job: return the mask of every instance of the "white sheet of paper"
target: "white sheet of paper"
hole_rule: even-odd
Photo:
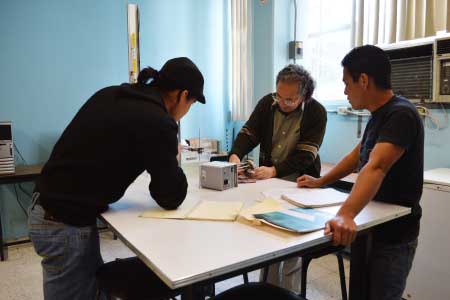
[[[282,200],[281,196],[284,194],[289,194],[294,193],[298,191],[298,187],[293,183],[293,186],[289,188],[278,188],[267,190],[262,192],[262,195],[266,198],[270,198],[276,200]]]

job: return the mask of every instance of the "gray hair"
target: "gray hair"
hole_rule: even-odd
[[[309,72],[302,67],[298,65],[294,64],[289,64],[281,70],[278,74],[276,79],[276,83],[280,82],[285,82],[289,83],[298,82],[299,84],[299,91],[300,95],[304,97],[308,101],[311,97],[315,88],[315,83]]]

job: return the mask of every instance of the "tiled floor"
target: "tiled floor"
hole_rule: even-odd
[[[40,259],[35,253],[30,244],[14,247],[10,247],[8,260],[4,262],[0,262],[0,300],[38,300],[43,299],[42,284],[42,276],[40,263]],[[307,295],[308,299],[313,300],[322,300],[341,299],[340,286],[336,257],[331,254],[320,259],[313,260],[310,265],[308,272]],[[105,261],[110,261],[116,258],[121,258],[133,256],[133,253],[122,243],[118,240],[113,240],[111,233],[106,232],[101,234],[101,247],[102,255]],[[216,284],[216,292],[220,292],[243,282],[242,275]],[[249,274],[250,281],[257,281],[259,277],[259,270]],[[348,281],[349,265],[348,261],[344,261],[345,265],[348,287]]]

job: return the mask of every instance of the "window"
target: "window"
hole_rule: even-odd
[[[328,101],[342,100],[346,99],[344,93],[344,86],[342,82],[342,68],[340,63],[344,56],[350,51],[351,47],[352,11],[353,0],[342,0],[338,1],[328,0],[303,0],[298,8],[298,30],[300,34],[298,39],[303,41],[304,52],[303,58],[299,63],[304,65],[305,68],[310,71],[317,84],[314,97],[321,102]]]

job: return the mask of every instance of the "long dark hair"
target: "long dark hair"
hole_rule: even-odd
[[[166,91],[172,91],[178,88],[176,83],[168,79],[163,76],[161,76],[159,71],[151,67],[147,67],[143,69],[139,72],[138,79],[138,84],[142,84],[152,86],[158,87],[160,89]]]
[[[138,84],[142,84],[150,86],[154,86],[165,92],[169,92],[178,89],[177,84],[163,76],[160,76],[160,72],[156,70],[151,67],[146,67],[139,72],[138,79]],[[177,96],[177,103],[179,102],[182,90],[180,90]],[[190,92],[187,97],[190,98]]]
[[[151,67],[147,67],[143,69],[139,72],[138,79],[137,78],[138,83],[143,84],[150,84],[153,82],[158,82],[160,77],[159,74],[159,72]],[[148,82],[152,79],[153,79],[150,83]]]

